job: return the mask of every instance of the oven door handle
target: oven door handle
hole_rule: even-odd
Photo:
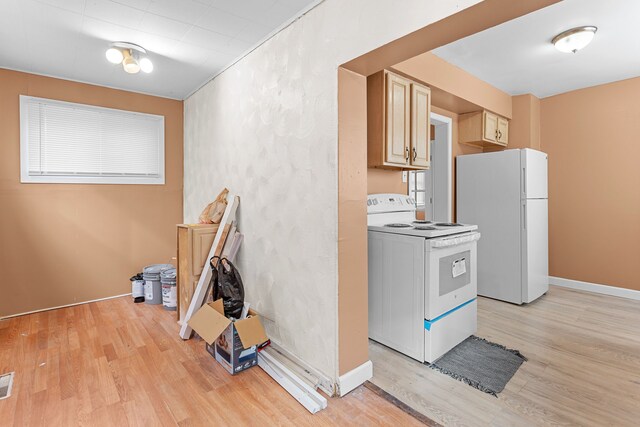
[[[472,234],[461,236],[454,237],[438,240],[432,241],[432,247],[441,248],[453,246],[462,244],[469,243],[479,240],[482,234],[476,232]]]

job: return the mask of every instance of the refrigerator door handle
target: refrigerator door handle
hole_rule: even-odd
[[[527,209],[526,202],[524,202],[522,206],[523,214],[523,229],[526,230],[527,228],[527,212],[526,214]]]
[[[522,179],[523,193],[523,197],[526,198],[527,194],[526,181],[526,167],[523,167],[522,170]]]

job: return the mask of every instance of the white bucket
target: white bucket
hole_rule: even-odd
[[[135,280],[133,281],[132,282],[132,295],[134,299],[139,298],[145,298],[144,285],[145,284],[144,280]]]
[[[177,310],[177,299],[176,276],[176,268],[171,268],[173,269],[168,269],[161,272],[160,279],[162,286],[162,299],[163,305],[165,309],[174,311]]]

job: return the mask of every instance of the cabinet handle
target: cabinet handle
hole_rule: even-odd
[[[498,136],[499,132],[496,128],[495,135],[496,141],[498,138]]]
[[[413,161],[415,162],[417,158],[417,151],[415,147],[413,147]]]
[[[501,139],[502,138],[502,134],[501,131],[498,131],[498,139]]]
[[[406,155],[405,158],[408,163],[410,157],[409,152],[409,148],[407,147],[405,147],[405,151]]]

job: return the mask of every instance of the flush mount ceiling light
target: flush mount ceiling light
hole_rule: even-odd
[[[115,42],[110,44],[110,46],[106,52],[106,57],[109,62],[116,64],[122,64],[124,71],[131,74],[136,74],[141,70],[146,73],[149,73],[153,71],[153,64],[150,59],[146,56],[146,50],[140,46],[132,43],[124,42]]]
[[[575,53],[579,50],[587,46],[593,39],[597,30],[596,26],[584,26],[578,27],[563,32],[559,34],[552,39],[552,43],[559,51],[567,53]]]

